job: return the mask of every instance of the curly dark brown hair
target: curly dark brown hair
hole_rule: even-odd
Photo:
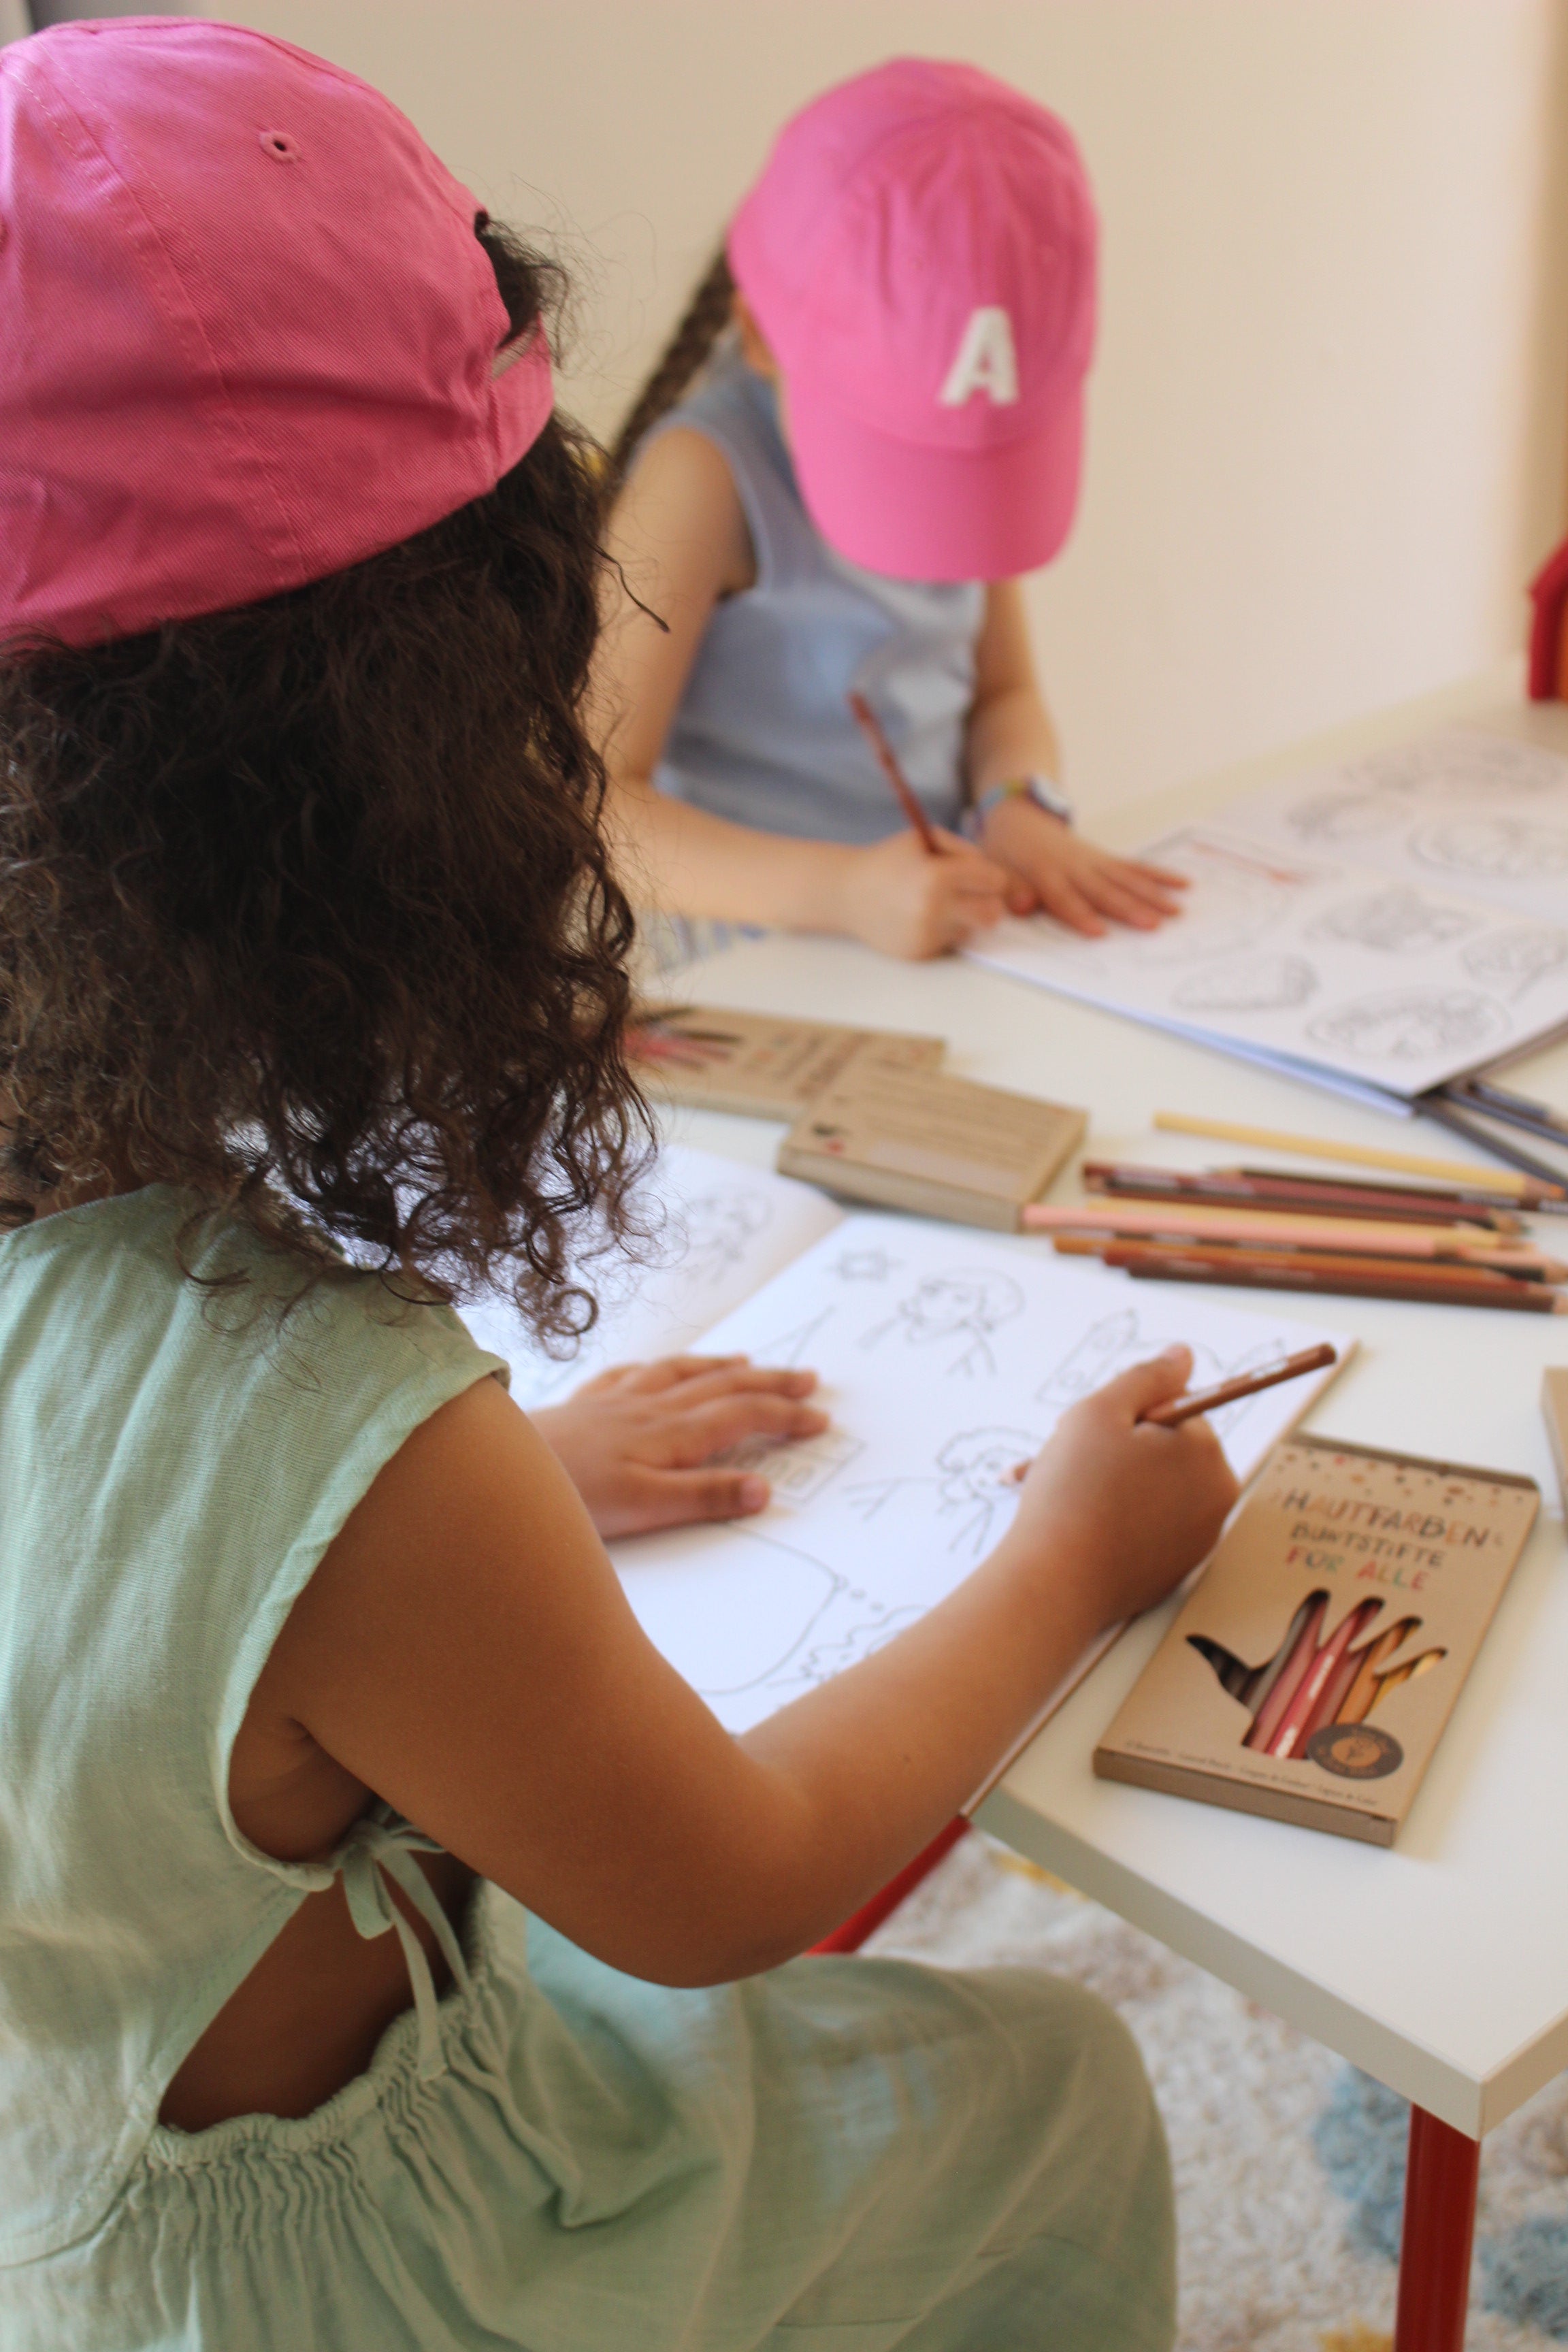
[[[0,667],[0,1087],[8,1097],[11,1222],[40,1194],[168,1181],[247,1220],[319,1277],[335,1240],[393,1283],[447,1298],[499,1285],[547,1341],[564,1342],[592,1321],[593,1301],[573,1276],[584,1250],[628,1233],[627,1189],[647,1155],[650,1125],[623,1055],[632,920],[598,830],[605,773],[584,726],[584,697],[597,624],[600,499],[590,446],[557,418],[493,491],[402,544],[316,583],[258,604],[85,649],[13,646]],[[560,274],[481,217],[479,226],[516,332],[560,306]]]

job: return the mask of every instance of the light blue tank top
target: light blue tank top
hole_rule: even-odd
[[[714,609],[654,779],[662,791],[745,826],[800,836],[865,845],[900,829],[905,821],[846,701],[858,686],[872,705],[918,796],[934,821],[953,827],[962,811],[963,734],[973,697],[976,646],[984,614],[982,583],[911,583],[881,577],[840,559],[824,541],[803,505],[770,384],[732,353],[721,353],[698,392],[670,412],[651,436],[683,425],[702,433],[722,451],[734,479],[754,549],[756,583]]]
[[[440,1405],[501,1365],[447,1308],[398,1306],[371,1276],[321,1283],[279,1327],[257,1298],[278,1294],[284,1263],[246,1229],[217,1220],[190,1252],[196,1275],[247,1274],[245,1292],[213,1290],[182,1272],[180,1239],[191,1202],[157,1186],[64,1213],[0,1240],[0,2269],[66,2246],[100,2221],[146,2143],[176,2067],[300,1902],[340,1873],[360,1932],[397,1931],[409,1958],[425,2042],[433,2045],[435,1997],[427,1966],[385,1893],[390,1874],[426,1912],[460,1976],[464,1962],[409,1853],[429,1843],[384,1811],[364,1817],[327,1863],[284,1864],[249,1843],[228,1808],[228,1760],[254,1685],[287,1614],[343,1520],[393,1453]]]

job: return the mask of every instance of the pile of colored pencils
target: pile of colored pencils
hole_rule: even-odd
[[[1075,1204],[1035,1204],[1024,1213],[1028,1227],[1050,1233],[1058,1252],[1093,1255],[1140,1278],[1340,1294],[1548,1313],[1568,1313],[1568,1266],[1536,1247],[1515,1208],[1500,1206],[1496,1190],[1374,1181],[1242,1167],[1192,1172],[1092,1161],[1082,1170],[1089,1198]],[[1539,1205],[1519,1193],[1520,1206]]]
[[[1328,1724],[1352,1724],[1365,1720],[1393,1691],[1434,1668],[1448,1653],[1434,1646],[1397,1665],[1385,1663],[1421,1626],[1421,1619],[1408,1614],[1376,1634],[1371,1629],[1384,1603],[1369,1599],[1346,1613],[1333,1635],[1322,1639],[1330,1602],[1327,1591],[1318,1589],[1302,1601],[1274,1655],[1255,1669],[1211,1638],[1189,1634],[1188,1640],[1211,1664],[1225,1688],[1247,1706],[1254,1721],[1242,1744],[1277,1758],[1300,1754],[1315,1731]]]

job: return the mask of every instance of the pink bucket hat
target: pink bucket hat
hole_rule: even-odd
[[[999,579],[1040,566],[1060,549],[1075,509],[1080,470],[1083,390],[1094,334],[1096,224],[1087,177],[1073,138],[1058,118],[992,77],[962,64],[899,58],[833,89],[790,120],[731,226],[728,247],[731,271],[784,372],[790,441],[805,503],[826,540],[843,557],[888,576],[926,581]]]
[[[66,25],[0,50],[0,633],[85,645],[260,599],[321,578],[398,542],[491,488],[539,436],[552,407],[549,356],[542,331],[509,345],[510,324],[474,224],[480,209],[391,104],[362,81],[284,42],[213,22],[144,17]]]

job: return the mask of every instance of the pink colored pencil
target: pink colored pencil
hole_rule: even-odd
[[[1307,1723],[1354,1639],[1367,1627],[1384,1604],[1370,1598],[1350,1612],[1313,1659],[1285,1711],[1266,1751],[1272,1757],[1289,1758],[1304,1742]]]
[[[1286,1664],[1243,1744],[1255,1750],[1266,1752],[1316,1653],[1319,1633],[1326,1613],[1329,1595],[1324,1591],[1311,1595],[1307,1615]]]
[[[1026,1203],[1021,1214],[1026,1228],[1058,1233],[1095,1233],[1215,1242],[1225,1241],[1362,1255],[1474,1261],[1494,1266],[1528,1265],[1560,1279],[1563,1271],[1531,1246],[1515,1244],[1507,1236],[1459,1222],[1448,1226],[1217,1207],[1197,1202],[1152,1202],[1100,1197],[1077,1203]]]

